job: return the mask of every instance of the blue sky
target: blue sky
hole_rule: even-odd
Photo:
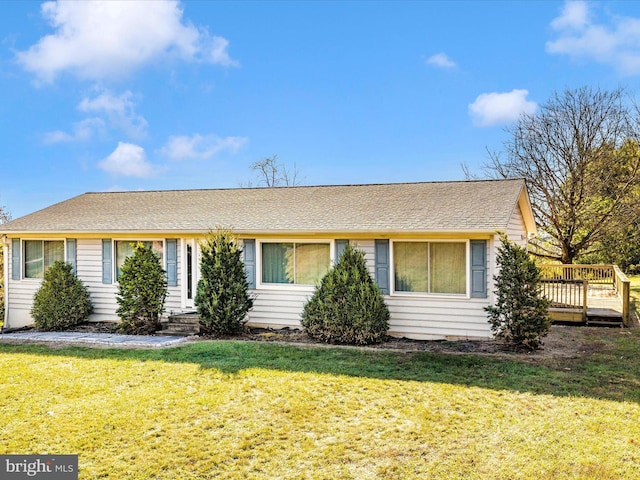
[[[250,164],[276,154],[281,162],[299,170],[304,185],[448,180],[463,179],[462,162],[475,171],[487,160],[487,149],[498,151],[507,135],[503,129],[524,112],[533,113],[553,92],[585,85],[609,89],[621,86],[637,97],[640,72],[640,3],[635,2],[331,1],[243,1],[45,2],[4,0],[0,5],[0,128],[2,132],[0,202],[15,218],[87,191],[96,191],[235,187],[255,179]]]

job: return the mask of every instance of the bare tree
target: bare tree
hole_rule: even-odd
[[[10,213],[6,211],[6,207],[0,206],[0,224],[2,224],[10,221],[12,217]]]
[[[256,172],[258,179],[258,184],[262,186],[273,187],[287,186],[287,187],[300,185],[301,182],[300,173],[295,163],[294,163],[292,171],[285,165],[278,161],[278,156],[274,155],[261,160],[256,161],[249,167]]]
[[[624,90],[604,91],[584,87],[555,94],[534,114],[524,115],[507,131],[512,138],[504,143],[505,155],[497,153],[490,154],[490,163],[485,166],[485,172],[494,177],[520,177],[526,180],[536,220],[542,232],[540,238],[536,239],[534,253],[541,257],[572,263],[578,255],[591,253],[597,244],[611,232],[628,226],[639,213],[640,185],[640,132],[637,109],[626,102],[627,96]]]

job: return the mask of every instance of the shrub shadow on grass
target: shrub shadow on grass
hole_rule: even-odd
[[[24,353],[51,356],[71,356],[84,359],[111,359],[127,361],[155,361],[196,364],[205,369],[215,369],[231,376],[248,369],[258,369],[346,376],[388,380],[444,383],[498,390],[509,390],[559,396],[579,396],[640,403],[640,367],[632,360],[640,355],[640,347],[635,335],[631,338],[612,341],[608,349],[579,358],[563,359],[538,359],[534,362],[525,359],[502,356],[416,352],[403,353],[390,351],[341,348],[313,348],[257,342],[223,341],[199,342],[180,347],[156,350],[104,349],[73,347],[54,349],[39,345],[0,345],[0,353]]]

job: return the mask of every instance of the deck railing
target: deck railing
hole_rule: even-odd
[[[621,302],[622,318],[624,325],[628,326],[630,313],[629,307],[630,297],[630,281],[617,265],[557,264],[544,264],[539,266],[543,279],[543,284],[549,284],[549,291],[545,290],[545,294],[552,302],[556,304],[556,308],[576,308],[576,303],[566,302],[567,307],[560,306],[563,302],[562,298],[556,299],[555,295],[565,295],[564,289],[572,289],[567,284],[564,288],[560,288],[560,282],[553,288],[554,282],[585,281],[590,285],[609,286],[616,294]],[[587,286],[585,282],[584,297],[586,299]],[[584,301],[584,308],[586,308],[586,300]]]
[[[553,319],[584,322],[587,318],[587,300],[588,280],[558,279],[542,279],[541,286],[543,295],[551,302],[550,307],[550,312]]]
[[[581,280],[588,280],[590,284],[615,285],[615,270],[613,265],[604,265],[598,264],[594,265],[582,264],[544,264],[539,266],[543,278],[548,279]]]
[[[629,325],[630,313],[630,281],[627,276],[623,273],[617,265],[614,266],[615,277],[614,282],[615,289],[618,296],[622,302],[622,313],[623,323],[626,327]]]

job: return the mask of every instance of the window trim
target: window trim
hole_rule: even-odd
[[[390,241],[390,279],[390,296],[405,297],[414,297],[452,299],[469,299],[471,294],[471,262],[470,239],[413,239],[398,239]],[[395,259],[395,243],[458,243],[465,244],[465,260],[466,264],[465,273],[465,293],[460,294],[450,293],[411,292],[403,291],[397,291],[395,283],[396,272]]]
[[[167,269],[166,268],[166,257],[165,259],[166,251],[166,243],[165,238],[111,238],[112,245],[112,249],[111,253],[112,261],[112,285],[119,285],[117,273],[117,253],[116,242],[129,242],[133,243],[142,242],[162,242],[162,252],[160,260],[163,270]]]
[[[20,281],[37,282],[42,282],[43,277],[27,277],[26,274],[26,250],[25,243],[29,241],[39,241],[43,243],[43,255],[44,253],[44,242],[50,242],[54,241],[63,243],[63,260],[61,261],[67,262],[67,243],[66,238],[48,238],[24,238],[20,239],[20,252],[21,256],[20,261]],[[43,268],[43,276],[45,271]],[[43,261],[44,263],[44,256]]]
[[[277,283],[267,283],[262,281],[262,261],[263,263],[262,248],[263,244],[285,243],[302,244],[325,244],[329,245],[329,269],[335,264],[335,239],[309,239],[289,238],[281,239],[277,239],[256,239],[256,289],[269,290],[295,290],[305,292],[314,292],[316,285],[305,284]]]

